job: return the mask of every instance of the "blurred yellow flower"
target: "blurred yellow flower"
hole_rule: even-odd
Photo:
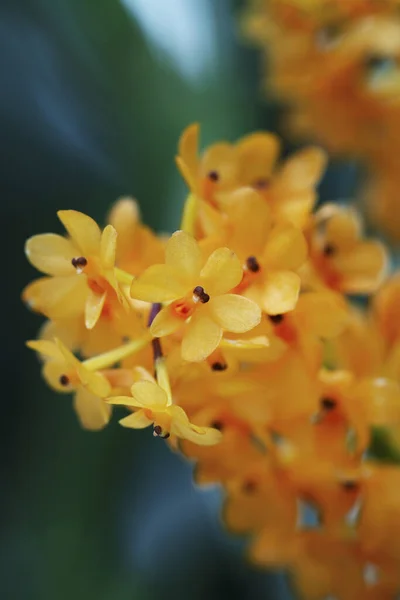
[[[260,322],[261,312],[258,306],[246,298],[228,292],[238,285],[242,277],[242,268],[236,255],[227,248],[219,248],[212,253],[204,265],[199,247],[194,238],[182,231],[174,233],[167,244],[165,254],[165,264],[154,265],[133,281],[131,288],[131,296],[142,301],[168,303],[155,318],[150,329],[154,336],[161,337],[171,334],[184,326],[182,342],[182,357],[189,361],[201,361],[208,357],[218,346],[222,338],[223,331],[240,333],[250,330]]]
[[[322,285],[347,294],[370,294],[378,289],[388,271],[388,259],[386,250],[383,244],[376,240],[363,240],[361,222],[356,212],[350,208],[344,208],[334,205],[326,205],[316,213],[309,235],[310,260],[303,270],[303,277],[304,285],[318,288]]]
[[[106,377],[100,372],[90,370],[73,355],[57,338],[54,342],[45,340],[27,342],[28,347],[38,352],[44,360],[43,375],[49,385],[58,392],[68,393],[75,392],[74,403],[74,409],[83,427],[87,429],[98,430],[107,425],[111,416],[111,407],[103,400],[111,393],[111,387]]]

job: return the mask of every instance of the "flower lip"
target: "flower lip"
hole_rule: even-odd
[[[76,268],[83,268],[87,266],[87,262],[88,262],[86,258],[82,256],[78,257],[76,257],[71,260],[72,265]]]
[[[256,273],[260,271],[260,265],[256,257],[255,256],[251,256],[246,259],[246,263],[245,264],[247,269],[253,273]]]
[[[69,385],[70,381],[69,377],[65,374],[62,374],[59,379],[59,381],[62,386],[66,386]]]
[[[210,299],[210,295],[205,292],[204,288],[200,286],[196,286],[193,291],[193,300],[196,302],[200,301],[202,304],[207,303]]]
[[[282,323],[284,319],[284,315],[282,314],[278,314],[276,315],[268,315],[268,317],[273,324],[277,325]]]
[[[329,397],[322,397],[320,400],[321,407],[326,411],[331,411],[335,409],[337,405],[337,401],[333,398]]]

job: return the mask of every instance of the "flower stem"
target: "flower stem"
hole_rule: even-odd
[[[98,356],[88,359],[82,363],[86,368],[93,371],[101,370],[109,367],[119,361],[128,357],[144,348],[151,340],[152,337],[149,331],[140,338],[131,341],[126,344]]]

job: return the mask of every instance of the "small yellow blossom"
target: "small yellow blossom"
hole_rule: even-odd
[[[39,341],[31,341],[27,343],[30,348],[38,352],[44,359],[43,376],[52,388],[59,392],[68,393],[75,392],[74,403],[74,408],[83,428],[95,430],[102,429],[109,421],[111,414],[111,408],[104,400],[110,393],[111,387],[106,377],[99,372],[90,370],[73,355],[59,340],[52,341],[43,340]]]
[[[314,223],[309,235],[310,260],[303,270],[304,285],[314,287],[325,286],[337,291],[348,294],[369,294],[377,290],[386,275],[388,267],[388,260],[385,247],[381,242],[374,240],[363,240],[361,222],[354,210],[347,208],[342,208],[332,205],[325,205],[315,216]]]
[[[143,380],[133,384],[131,391],[132,397],[114,397],[109,399],[109,403],[123,405],[139,409],[119,422],[125,427],[139,429],[153,425],[154,435],[166,438],[171,434],[181,438],[186,439],[201,445],[214,445],[220,441],[220,432],[214,428],[196,426],[190,422],[184,410],[177,405],[172,403],[165,390],[160,387],[155,381]]]
[[[182,357],[189,361],[201,361],[208,357],[218,346],[222,338],[223,330],[237,333],[249,331],[260,322],[261,312],[259,308],[254,302],[236,294],[228,293],[239,284],[242,278],[242,268],[236,255],[227,248],[219,248],[211,254],[204,265],[199,247],[193,237],[179,230],[169,240],[166,247],[165,264],[153,265],[132,283],[131,290],[132,297],[143,301],[168,303],[155,318],[150,329],[154,336],[161,337],[171,334],[184,326],[182,345]]]
[[[108,216],[108,222],[113,226],[117,233],[118,239],[115,262],[118,267],[136,276],[138,275],[151,265],[162,260],[164,253],[164,242],[154,234],[152,230],[141,222],[139,208],[136,201],[129,197],[122,197],[114,205]]]
[[[244,187],[252,187],[270,207],[275,218],[285,219],[300,227],[304,227],[316,200],[316,188],[325,168],[326,158],[322,149],[310,147],[298,152],[277,168],[277,161],[280,149],[280,142],[276,135],[266,132],[257,132],[243,138],[234,145],[225,142],[214,144],[199,158],[198,142],[199,128],[192,124],[182,135],[179,148],[178,165],[192,193],[197,195],[199,216],[204,232],[210,232],[210,226],[219,227],[224,222],[218,214],[218,210],[224,211],[229,205],[232,192]]]
[[[107,310],[107,300],[115,295],[121,303],[127,303],[114,272],[117,232],[110,224],[102,233],[96,223],[89,217],[77,211],[68,210],[57,212],[71,239],[54,234],[45,234],[34,236],[27,241],[25,249],[27,257],[33,265],[48,276],[32,282],[23,292],[23,298],[33,309],[44,314],[51,319],[60,319],[73,317],[84,312],[86,328],[93,329],[100,317],[103,310]]]
[[[229,227],[222,234],[221,241],[230,247],[240,259],[243,270],[243,276],[235,291],[253,300],[266,312],[271,315],[286,313],[294,308],[297,302],[302,281],[296,271],[304,264],[307,254],[307,244],[302,231],[290,223],[285,222],[275,223],[270,208],[256,192],[250,188],[242,188],[231,195],[228,209]]]
[[[306,292],[300,295],[297,305],[292,311],[270,317],[267,334],[269,338],[276,336],[292,349],[298,352],[304,359],[306,365],[312,370],[319,370],[324,350],[324,342],[337,337],[346,327],[348,320],[348,310],[340,295],[327,291],[319,291],[317,292]]]

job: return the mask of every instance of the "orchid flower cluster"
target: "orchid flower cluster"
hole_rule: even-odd
[[[262,567],[288,569],[300,593],[312,600],[334,597],[339,600],[392,599],[400,589],[400,467],[383,462],[374,442],[377,432],[396,453],[400,440],[400,275],[389,275],[387,252],[381,242],[365,237],[360,218],[352,208],[329,204],[317,209],[317,187],[326,165],[326,154],[318,147],[306,147],[281,162],[279,138],[267,132],[252,133],[235,144],[218,142],[199,154],[199,126],[191,125],[180,138],[177,164],[189,188],[180,229],[168,237],[155,234],[141,222],[137,203],[128,197],[117,201],[103,230],[88,216],[73,210],[58,211],[67,236],[48,233],[31,237],[26,244],[27,259],[44,275],[26,287],[22,297],[29,307],[47,318],[38,339],[27,344],[41,356],[45,381],[56,391],[74,395],[74,409],[83,428],[99,430],[108,424],[113,409],[124,412],[120,425],[133,429],[151,428],[153,435],[195,463],[194,478],[199,485],[220,484],[224,494],[223,521],[231,532],[247,535],[249,560]],[[360,295],[367,299],[364,305],[356,302]],[[306,515],[313,509],[314,523]]]
[[[268,92],[272,92],[290,108],[287,123],[293,134],[318,139],[332,151],[362,159],[369,168],[371,180],[363,194],[370,206],[374,220],[398,241],[400,237],[400,212],[397,207],[397,191],[400,181],[398,151],[400,140],[400,0],[248,0],[249,7],[244,19],[245,34],[261,49],[265,65],[263,79]]]

